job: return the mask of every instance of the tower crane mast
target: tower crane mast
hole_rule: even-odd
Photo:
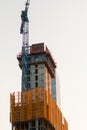
[[[28,14],[28,10],[30,2],[30,0],[27,0],[26,4],[25,5],[25,10],[22,10],[21,13],[21,22],[22,20],[20,30],[20,34],[22,34],[22,89],[21,87],[22,91],[27,91],[29,88],[29,25]]]

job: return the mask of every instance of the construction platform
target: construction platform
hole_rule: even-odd
[[[25,127],[30,127],[29,128],[29,130],[35,130],[37,129],[32,129],[37,127],[35,125],[33,122],[38,119],[39,123],[38,128],[37,130],[64,130],[68,130],[68,126],[67,122],[62,113],[58,107],[56,103],[53,99],[50,93],[46,91],[44,87],[42,88],[37,88],[31,89],[25,92],[21,92],[10,94],[10,121],[13,125],[15,128],[15,130],[22,130],[22,122],[23,124],[23,128],[25,123]],[[30,123],[30,125],[28,126],[28,123]],[[20,129],[18,128],[21,127]],[[31,124],[33,123],[33,125]]]

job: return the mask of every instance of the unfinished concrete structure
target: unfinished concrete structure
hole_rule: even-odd
[[[34,45],[30,46],[29,61],[29,82],[28,91],[20,92],[11,94],[11,98],[10,96],[11,101],[10,120],[12,123],[12,130],[13,130],[13,127],[16,130],[68,130],[68,126],[66,121],[62,113],[57,105],[56,100],[56,91],[52,82],[53,77],[54,78],[56,79],[55,75],[55,71],[56,65],[52,56],[50,52],[43,42],[38,44],[32,44]],[[22,62],[21,64],[22,59],[22,55],[20,53],[17,57],[17,60],[18,58],[20,68],[22,68]],[[53,94],[52,89],[54,89],[55,90]]]

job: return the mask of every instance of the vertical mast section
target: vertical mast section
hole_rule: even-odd
[[[27,91],[29,87],[29,22],[27,14],[28,16],[28,9],[30,1],[28,0],[27,1],[25,5],[25,10],[22,10],[21,15],[21,19],[22,21],[20,30],[20,34],[22,34],[22,89],[21,87],[22,91]]]

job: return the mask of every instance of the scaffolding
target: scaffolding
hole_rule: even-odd
[[[26,92],[21,92],[10,94],[10,122],[14,123],[21,122],[25,122],[38,119],[43,119],[47,120],[51,125],[52,123],[53,128],[56,130],[68,130],[68,126],[66,121],[64,117],[63,119],[62,116],[63,116],[61,111],[60,110],[57,106],[55,102],[49,92],[46,91],[45,88],[36,88],[29,90]]]

